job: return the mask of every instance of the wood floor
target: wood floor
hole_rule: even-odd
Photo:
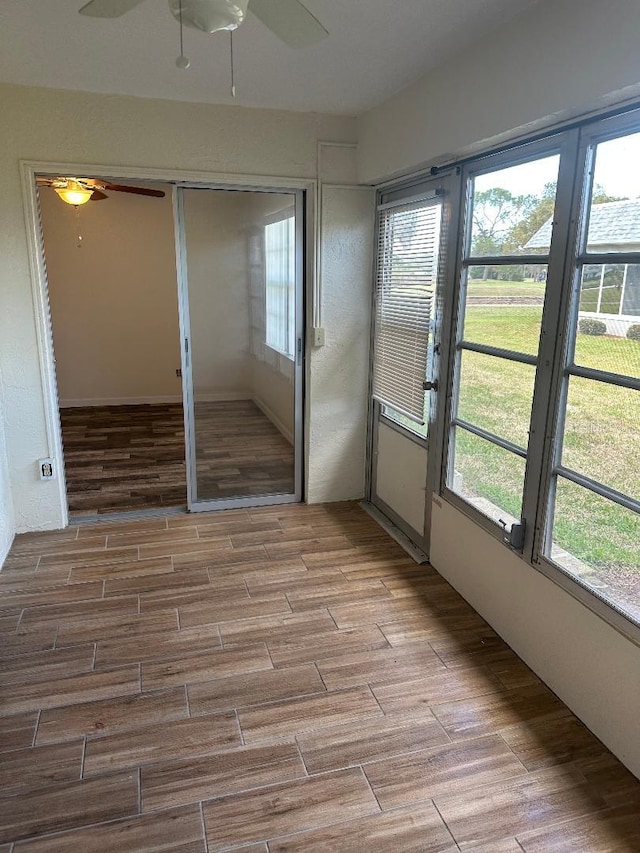
[[[69,508],[72,516],[89,515],[186,505],[186,480],[183,411],[181,405],[137,405],[133,406],[104,406],[61,409],[61,418]],[[243,401],[196,404],[195,420],[198,496],[200,500],[294,492],[293,447],[252,401]]]
[[[251,400],[216,402],[196,402],[195,408],[196,460],[198,496],[203,500],[243,496],[252,496],[294,492],[294,450],[292,445]]]
[[[318,507],[293,506],[71,527],[65,531],[18,536],[0,578],[1,683],[0,738],[0,853],[201,853],[208,851],[338,853],[451,853],[470,850],[480,853],[598,853],[640,850],[640,785],[432,569],[414,564],[355,504]]]

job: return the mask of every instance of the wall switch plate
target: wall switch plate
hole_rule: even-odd
[[[46,458],[38,460],[39,475],[41,480],[55,480],[55,472],[53,458]]]
[[[314,327],[312,330],[312,342],[314,347],[321,347],[325,345],[325,329],[322,327]]]

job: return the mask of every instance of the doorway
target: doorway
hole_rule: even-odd
[[[302,498],[302,240],[302,192],[189,187],[166,183],[152,186],[166,197],[149,199],[134,193],[107,193],[107,199],[78,208],[63,203],[49,187],[39,187],[40,218],[55,363],[67,498],[70,518],[187,507],[193,511],[297,501]],[[129,185],[151,187],[148,183],[129,181]]]

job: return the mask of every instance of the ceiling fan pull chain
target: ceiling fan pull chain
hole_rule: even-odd
[[[83,238],[80,229],[80,212],[79,207],[77,204],[75,207],[75,212],[77,223],[77,238],[76,247],[81,250],[82,247],[82,242]]]
[[[230,59],[231,81],[231,94],[234,99],[236,96],[236,92],[234,76],[234,60],[233,39],[233,35],[234,31],[230,29]]]
[[[190,60],[184,54],[183,29],[183,15],[182,2],[179,3],[179,20],[180,42],[180,54],[176,61],[176,66],[182,70],[189,68],[190,64]]]

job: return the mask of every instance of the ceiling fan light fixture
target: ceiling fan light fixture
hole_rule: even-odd
[[[54,185],[54,190],[63,201],[70,205],[77,206],[84,204],[90,200],[93,190],[85,187],[73,180],[68,180],[66,186],[56,187]]]
[[[233,30],[240,26],[245,19],[249,0],[169,0],[169,7],[176,20],[180,20],[181,14],[184,25],[209,33],[224,30]]]

